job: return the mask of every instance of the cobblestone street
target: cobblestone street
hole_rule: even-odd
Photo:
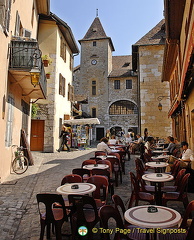
[[[35,163],[32,167],[31,165],[25,174],[21,175],[17,175],[13,173],[10,176],[5,182],[1,184],[0,191],[0,212],[1,216],[0,221],[0,240],[9,240],[13,239],[20,240],[38,240],[40,232],[39,215],[37,209],[36,194],[42,192],[49,192],[56,193],[56,189],[60,184],[62,177],[67,174],[70,174],[73,168],[80,167],[83,160],[88,159],[94,155],[95,147],[88,150],[67,152],[55,153],[45,153],[33,152]],[[115,193],[121,196],[125,204],[130,196],[129,170],[134,172],[134,160],[136,156],[134,154],[131,160],[126,162],[126,175],[123,176],[123,184],[115,188]],[[170,203],[169,206],[183,213],[183,207],[182,203]],[[189,200],[194,199],[193,194],[189,194]]]

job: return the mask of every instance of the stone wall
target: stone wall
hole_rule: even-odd
[[[139,74],[140,88],[141,124],[141,132],[143,133],[144,129],[148,128],[149,135],[156,137],[164,138],[172,134],[172,129],[171,120],[168,116],[168,110],[170,105],[170,101],[169,96],[170,96],[169,87],[169,82],[161,82],[162,67],[163,61],[164,45],[152,45],[154,46],[148,45],[150,46],[139,46]],[[160,96],[164,96],[161,101],[162,107],[163,105],[162,111],[158,111],[158,103],[159,105],[158,97]]]

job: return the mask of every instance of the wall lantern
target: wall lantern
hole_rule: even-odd
[[[161,103],[161,100],[164,98],[171,98],[168,96],[160,96],[157,98],[159,102],[158,107],[159,111],[162,111],[162,107],[163,107]]]
[[[162,105],[159,101],[158,107],[159,111],[162,111]]]
[[[35,67],[31,69],[29,73],[30,73],[31,79],[31,84],[35,87],[39,84],[40,74],[40,69],[37,67]]]

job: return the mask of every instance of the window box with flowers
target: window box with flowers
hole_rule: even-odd
[[[43,60],[44,67],[48,67],[52,62],[52,59],[47,55],[43,55],[42,58],[42,62]]]

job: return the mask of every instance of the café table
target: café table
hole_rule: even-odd
[[[156,234],[159,229],[166,228],[170,228],[175,226],[180,223],[181,219],[181,217],[180,213],[173,209],[166,207],[162,206],[158,206],[144,205],[143,206],[139,206],[133,207],[129,209],[124,213],[124,217],[126,221],[132,224],[143,228],[147,228],[146,235],[148,240],[150,236],[148,235],[153,234],[154,236],[154,240],[156,240],[157,234]],[[152,207],[157,208],[157,212],[150,212],[148,211],[148,207]],[[140,228],[139,231],[141,230]]]
[[[159,161],[157,160],[162,161],[160,160],[167,161],[165,160],[169,159],[169,155],[166,155],[162,154],[160,155],[151,157],[152,160],[155,161]]]
[[[62,195],[76,194],[83,195],[91,193],[96,190],[96,186],[94,184],[86,183],[69,183],[65,184],[57,188],[56,192]],[[72,186],[74,186],[76,185],[79,187],[77,188],[72,188]]]
[[[170,174],[160,173],[150,173],[142,175],[142,178],[143,180],[153,182],[155,185],[155,190],[156,204],[160,205],[162,204],[161,199],[162,201],[162,194],[161,189],[162,183],[169,181],[171,181],[175,178]]]
[[[155,168],[155,172],[159,172],[158,173],[163,171],[163,169],[169,165],[168,163],[164,162],[156,161],[158,162],[147,162],[145,165],[149,167]]]
[[[167,150],[153,150],[152,152],[156,154],[161,154],[170,152]]]
[[[96,156],[96,158],[101,158],[99,159],[105,160],[107,156],[103,155],[98,155],[100,156]]]
[[[106,164],[87,164],[89,165],[84,165],[83,168],[90,170],[98,168],[99,169],[107,169],[110,167]]]

